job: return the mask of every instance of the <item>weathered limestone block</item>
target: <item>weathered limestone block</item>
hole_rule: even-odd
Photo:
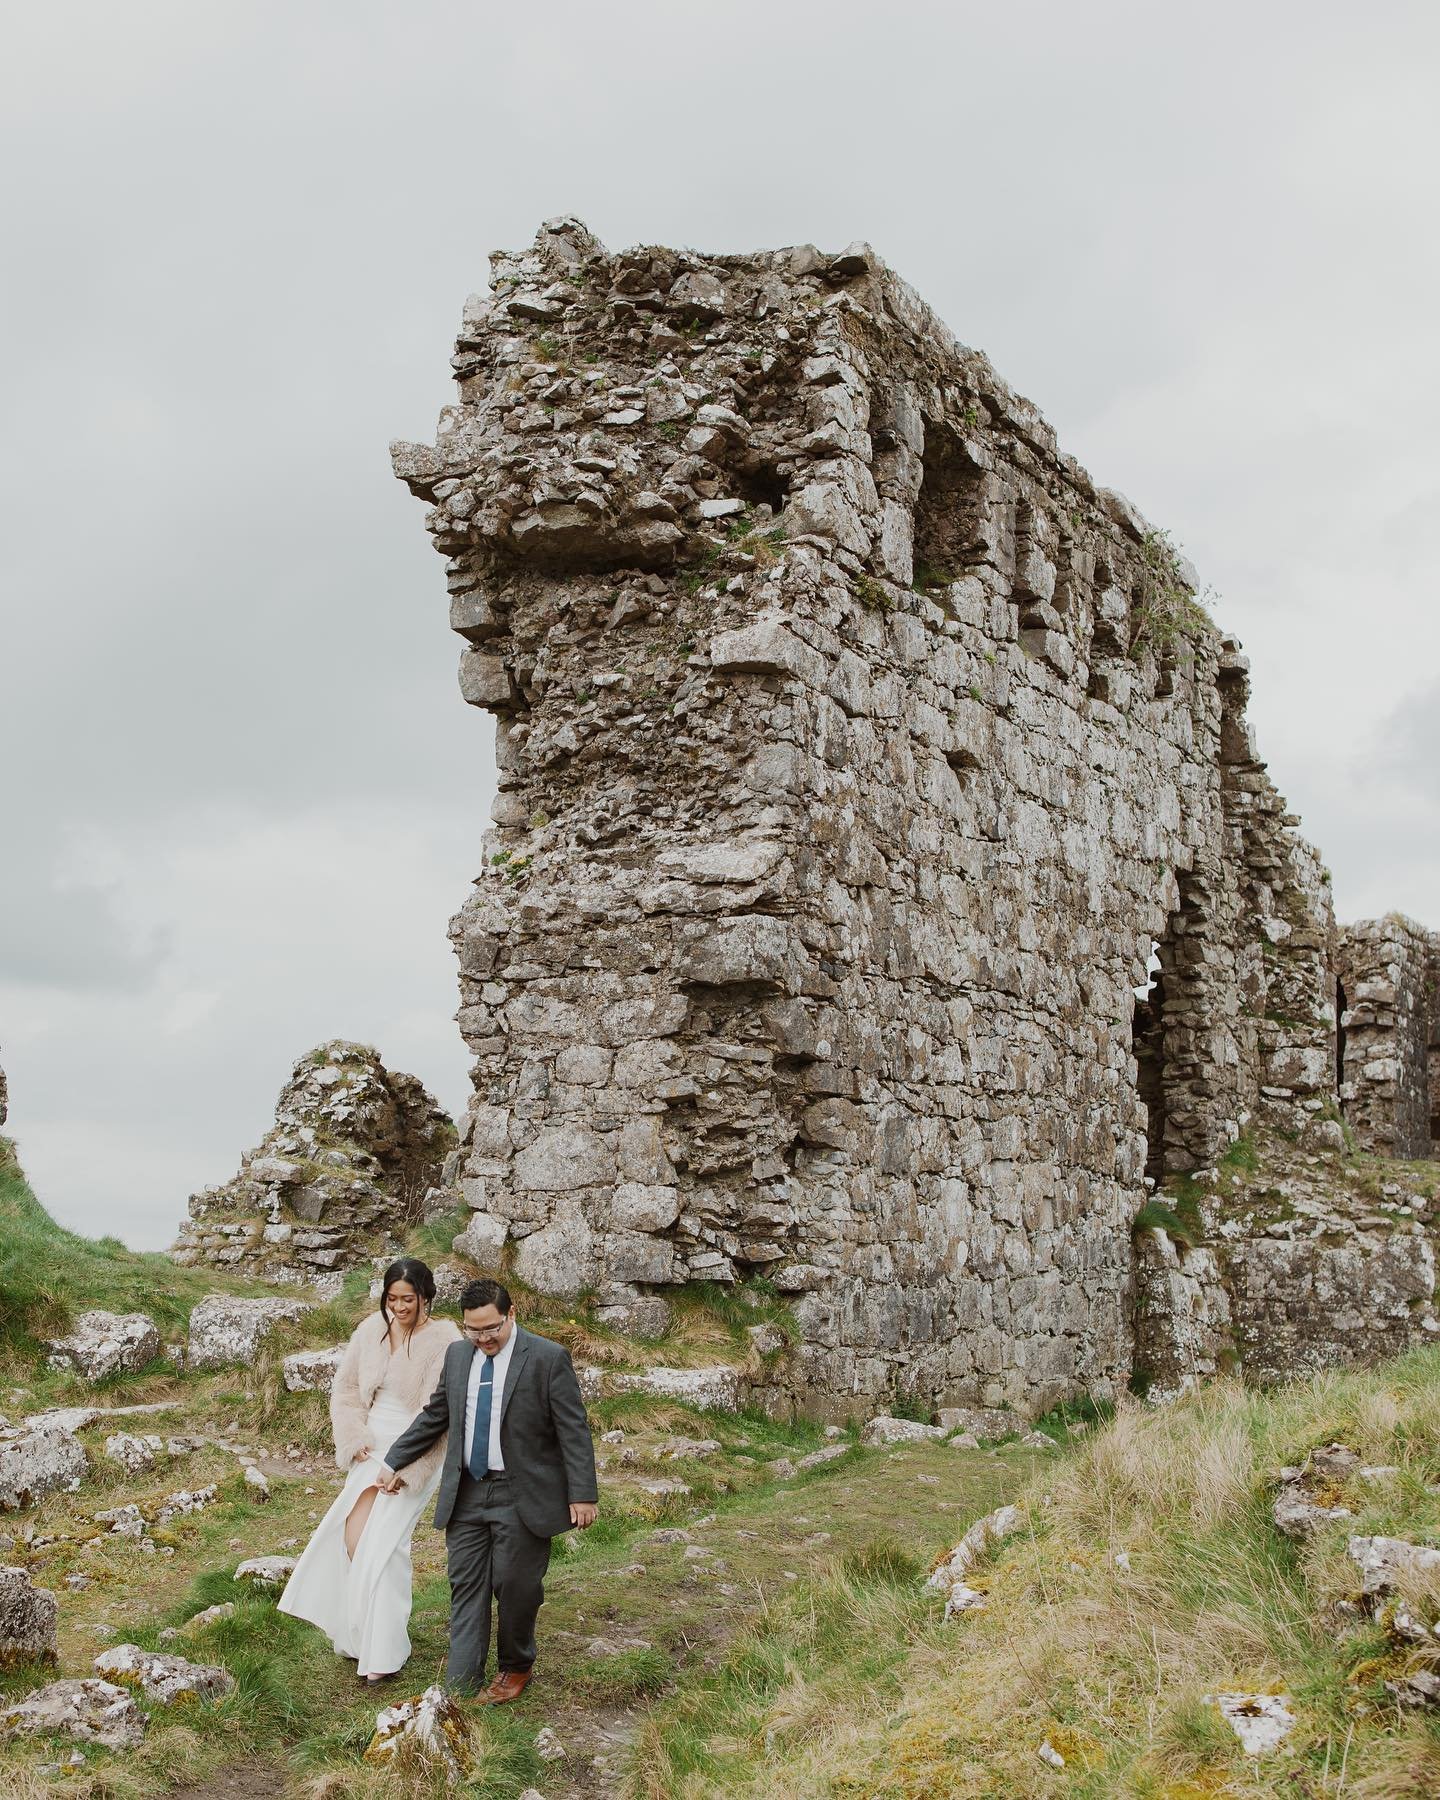
[[[0,1669],[28,1661],[55,1661],[57,1653],[57,1631],[58,1605],[55,1594],[47,1589],[34,1587],[27,1572],[17,1567],[0,1565]]]
[[[297,1558],[278,1555],[267,1555],[242,1561],[235,1570],[234,1579],[251,1583],[264,1587],[281,1587],[293,1572],[297,1562]]]
[[[73,1433],[51,1423],[32,1429],[12,1429],[0,1432],[0,1512],[28,1507],[48,1493],[78,1485],[88,1471],[87,1453]]]
[[[216,1666],[194,1664],[181,1657],[146,1651],[133,1644],[121,1644],[104,1649],[94,1660],[93,1666],[97,1675],[120,1686],[142,1690],[149,1699],[164,1705],[185,1701],[220,1698],[234,1690],[236,1680],[227,1670]]]
[[[388,1706],[377,1714],[375,1732],[364,1756],[368,1762],[382,1764],[403,1758],[407,1773],[418,1773],[425,1788],[447,1790],[464,1782],[475,1761],[470,1744],[470,1726],[459,1703],[440,1686],[431,1686],[419,1697]]]
[[[143,1438],[123,1432],[108,1435],[104,1445],[104,1454],[106,1458],[118,1464],[130,1474],[139,1474],[154,1468],[161,1441],[158,1437]]]
[[[0,1739],[40,1735],[62,1735],[120,1750],[137,1748],[143,1739],[146,1720],[131,1694],[124,1688],[99,1678],[60,1680],[34,1691],[19,1703],[0,1703]]]
[[[1429,1240],[1422,1234],[1354,1231],[1345,1243],[1331,1244],[1318,1237],[1285,1241],[1266,1237],[1228,1243],[1223,1250],[1235,1341],[1248,1378],[1273,1382],[1335,1365],[1373,1362],[1404,1350],[1429,1319],[1429,1335],[1440,1332],[1434,1311],[1435,1259]]]
[[[66,1337],[46,1343],[52,1368],[72,1367],[87,1380],[97,1381],[116,1372],[138,1370],[161,1354],[161,1336],[153,1321],[144,1314],[119,1315],[99,1309],[79,1314]]]
[[[296,1352],[282,1358],[283,1379],[287,1390],[291,1392],[316,1391],[329,1394],[346,1347],[342,1345],[326,1349]]]
[[[252,1365],[264,1338],[279,1325],[299,1320],[310,1308],[307,1302],[274,1297],[248,1299],[213,1294],[200,1301],[191,1311],[186,1365],[194,1369],[211,1369],[233,1364]]]

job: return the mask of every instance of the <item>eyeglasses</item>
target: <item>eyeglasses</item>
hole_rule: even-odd
[[[481,1328],[473,1327],[462,1324],[461,1328],[463,1335],[476,1341],[482,1341],[498,1338],[503,1334],[507,1321],[502,1321],[499,1325]]]

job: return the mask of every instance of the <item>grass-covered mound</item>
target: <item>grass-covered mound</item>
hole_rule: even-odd
[[[1425,1350],[1373,1371],[1336,1374],[1265,1394],[1222,1382],[1164,1411],[1129,1402],[1113,1420],[1037,1471],[1021,1498],[1026,1524],[971,1581],[987,1590],[987,1607],[943,1622],[938,1598],[923,1588],[913,1539],[887,1560],[841,1562],[824,1581],[793,1591],[749,1628],[716,1677],[685,1689],[649,1720],[637,1748],[630,1793],[650,1797],[719,1795],[905,1797],[1069,1796],[1193,1800],[1206,1796],[1433,1796],[1440,1793],[1440,1712],[1402,1709],[1384,1684],[1409,1666],[1440,1672],[1440,1648],[1405,1647],[1348,1607],[1361,1582],[1345,1548],[1349,1533],[1377,1533],[1440,1544],[1440,1351]],[[1300,1545],[1279,1534],[1271,1517],[1275,1472],[1336,1438],[1394,1474],[1356,1480],[1326,1501],[1353,1511]],[[1228,1691],[1286,1693],[1298,1722],[1282,1750],[1260,1761],[1248,1758],[1206,1695]],[[1058,1769],[1039,1755],[1045,1742],[1066,1760]],[[1440,1617],[1440,1590],[1429,1596],[1428,1619]]]
[[[0,1378],[18,1379],[32,1371],[45,1339],[64,1335],[75,1315],[92,1307],[119,1313],[144,1312],[154,1319],[165,1339],[184,1339],[191,1307],[208,1292],[259,1292],[254,1283],[240,1282],[208,1270],[181,1270],[162,1253],[134,1253],[112,1235],[93,1240],[59,1226],[34,1195],[23,1173],[10,1140],[0,1136]]]

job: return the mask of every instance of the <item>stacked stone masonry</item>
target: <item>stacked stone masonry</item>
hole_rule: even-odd
[[[498,792],[481,878],[452,926],[476,1096],[462,1127],[463,1185],[487,1249],[537,1286],[620,1304],[679,1281],[766,1278],[794,1301],[804,1331],[791,1379],[817,1405],[892,1392],[1033,1411],[1080,1391],[1108,1395],[1132,1369],[1135,1217],[1151,1181],[1213,1163],[1253,1118],[1317,1144],[1336,1131],[1335,927],[1326,874],[1266,774],[1246,719],[1248,663],[1197,603],[1195,573],[1122,496],[1094,485],[1041,418],[864,246],[712,257],[651,247],[610,255],[577,220],[552,220],[525,253],[495,255],[490,292],[467,303],[436,444],[392,447],[446,563],[463,698],[497,717]],[[1192,1338],[1208,1347],[1221,1309],[1197,1300]],[[1189,1277],[1158,1265],[1140,1284],[1178,1293]]]
[[[1440,1157],[1440,937],[1396,913],[1380,919],[1348,927],[1341,933],[1337,962],[1343,1009],[1340,1020],[1339,1073],[1342,1111],[1358,1140],[1376,1153],[1404,1158]]]
[[[230,1182],[191,1197],[172,1256],[183,1264],[209,1264],[237,1272],[311,1285],[323,1292],[338,1290],[345,1269],[392,1249],[423,1213],[427,1195],[442,1182],[445,1160],[454,1148],[455,1125],[415,1077],[386,1070],[377,1053],[369,1047],[335,1039],[300,1057],[276,1104],[276,1122]]]

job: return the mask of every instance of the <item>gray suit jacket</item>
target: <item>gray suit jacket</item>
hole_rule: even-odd
[[[516,1508],[524,1525],[538,1536],[551,1537],[570,1528],[569,1504],[598,1501],[593,1445],[584,1406],[568,1352],[558,1343],[517,1327],[501,1405],[500,1442],[506,1473],[511,1476]],[[433,1519],[437,1529],[446,1527],[454,1507],[462,1474],[468,1381],[476,1348],[464,1338],[447,1349],[438,1385],[425,1407],[390,1447],[383,1460],[393,1471],[402,1471],[449,1431]]]

